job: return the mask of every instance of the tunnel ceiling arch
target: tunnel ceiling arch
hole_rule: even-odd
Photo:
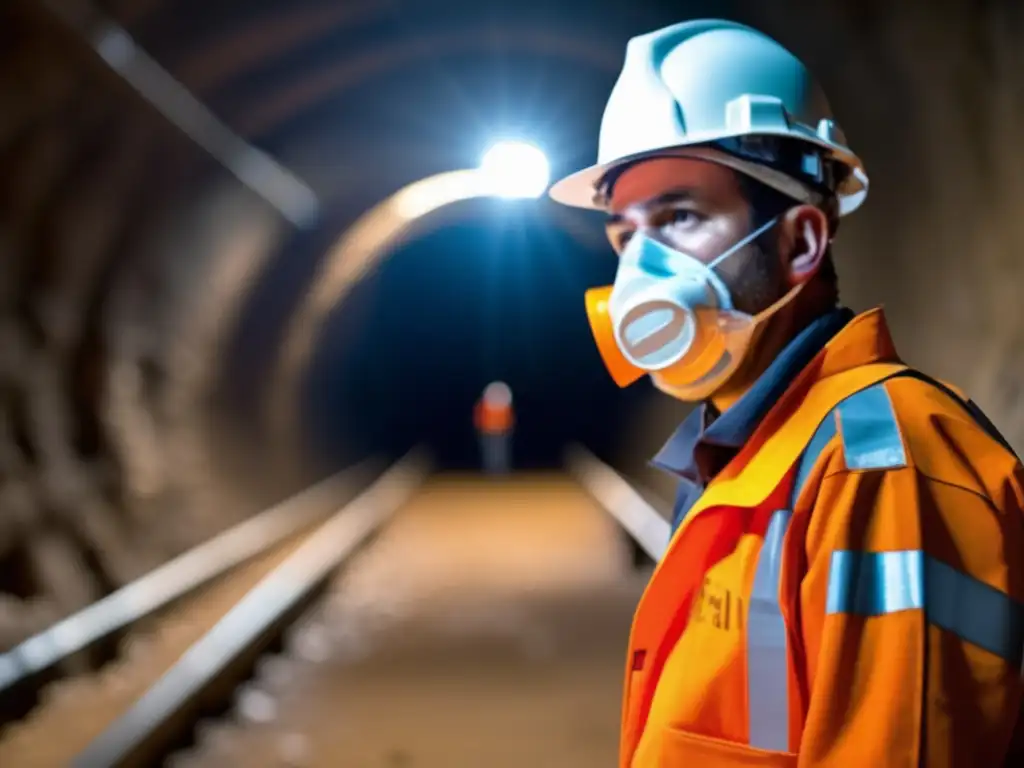
[[[400,88],[402,69],[421,70],[440,56],[467,56],[488,46],[569,62],[596,93],[611,82],[628,36],[689,15],[732,15],[764,28],[807,58],[818,72],[872,176],[872,198],[843,234],[838,251],[845,293],[856,306],[884,300],[909,359],[970,389],[1020,447],[1024,434],[1020,357],[1024,354],[1024,279],[1023,154],[1017,133],[1024,119],[1024,53],[1017,44],[1024,22],[1014,4],[943,3],[941,15],[931,5],[859,0],[814,3],[693,3],[523,2],[513,4],[447,2],[203,2],[199,0],[15,0],[0,5],[0,195],[0,377],[4,394],[0,423],[0,466],[4,507],[4,540],[27,551],[40,593],[57,594],[65,609],[168,554],[144,545],[142,533],[164,524],[173,550],[252,508],[256,496],[278,493],[285,479],[266,476],[265,487],[244,489],[214,459],[220,433],[199,407],[220,378],[216,352],[231,334],[262,269],[293,255],[296,239],[311,238],[324,249],[354,219],[400,185],[457,160],[384,129],[386,120],[345,120],[353,95]],[[99,61],[88,42],[104,19],[118,25],[244,142],[300,174],[329,202],[319,221],[327,233],[298,232],[271,203],[243,185]],[[53,561],[82,559],[80,540],[103,565],[93,584],[61,589]],[[333,137],[350,143],[346,169],[363,183],[350,188],[316,167]],[[568,146],[583,158],[593,151],[598,102],[568,130]],[[654,402],[635,439],[638,453],[666,419],[664,407]],[[73,534],[38,538],[39,525],[64,518]],[[373,164],[389,148],[408,176]]]

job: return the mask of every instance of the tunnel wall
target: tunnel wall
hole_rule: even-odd
[[[216,416],[207,406],[212,365],[246,283],[282,232],[281,217],[238,183],[106,68],[75,32],[29,3],[4,3],[0,11],[0,309],[0,648],[97,598],[253,510],[259,501],[218,477],[218,457],[226,446],[216,433]]]

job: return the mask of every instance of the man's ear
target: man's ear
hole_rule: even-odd
[[[796,206],[788,210],[781,219],[779,229],[779,253],[788,283],[792,286],[806,282],[816,274],[821,265],[829,245],[829,225],[827,216],[824,211],[814,206],[805,204]]]

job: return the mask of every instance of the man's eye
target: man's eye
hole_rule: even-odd
[[[677,209],[670,212],[665,223],[668,226],[687,227],[692,226],[699,222],[700,218],[694,211],[685,209]]]
[[[615,243],[616,250],[620,253],[626,248],[634,233],[631,231],[621,232],[616,238]]]

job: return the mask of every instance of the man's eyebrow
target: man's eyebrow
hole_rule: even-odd
[[[653,208],[661,207],[680,202],[693,201],[697,196],[694,190],[690,188],[680,188],[667,191],[644,202],[644,207]]]
[[[693,201],[696,197],[694,190],[690,188],[679,188],[669,190],[646,200],[636,206],[642,209],[655,209],[682,202]],[[612,213],[606,217],[606,225],[615,225],[621,223],[624,218],[622,214]]]

